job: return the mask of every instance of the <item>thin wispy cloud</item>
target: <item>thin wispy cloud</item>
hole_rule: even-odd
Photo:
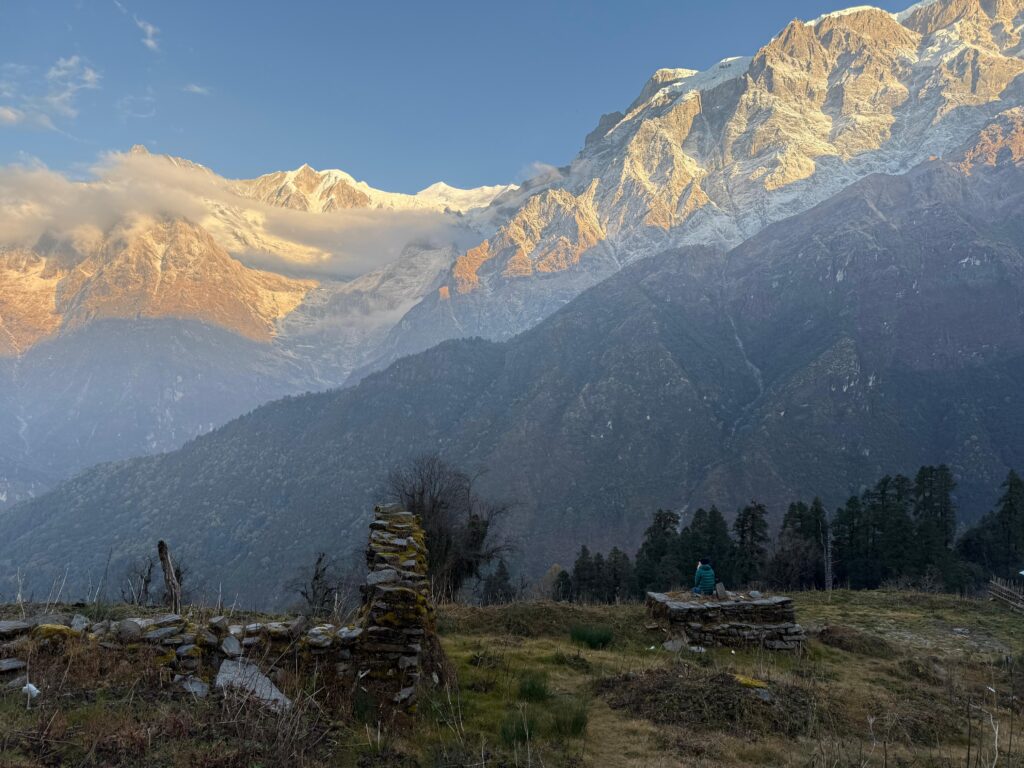
[[[0,125],[16,125],[23,122],[25,118],[25,114],[20,110],[12,107],[0,106]]]
[[[8,103],[0,103],[0,126],[26,126],[56,130],[55,120],[72,120],[79,115],[78,98],[80,92],[99,89],[102,75],[78,55],[59,58],[44,74],[31,67],[10,63],[0,66],[0,98]]]
[[[143,32],[144,36],[141,40],[144,46],[152,51],[157,52],[160,50],[157,38],[160,29],[151,23],[134,16],[134,20],[139,29]]]
[[[208,87],[193,83],[185,84],[182,89],[184,92],[203,96],[210,95],[211,91]]]
[[[131,118],[140,119],[147,119],[156,116],[156,99],[151,89],[146,94],[140,95],[127,95],[118,100],[117,105],[118,112],[123,119]]]

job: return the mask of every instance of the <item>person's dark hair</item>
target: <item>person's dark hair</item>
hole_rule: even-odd
[[[710,558],[704,557],[699,560],[699,564],[702,565],[711,565],[711,561]]]

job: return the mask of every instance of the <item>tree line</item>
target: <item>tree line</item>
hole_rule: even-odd
[[[698,559],[710,558],[718,579],[730,586],[759,586],[790,590],[839,586],[866,590],[888,584],[952,591],[967,591],[994,575],[1011,579],[1024,567],[1024,481],[1010,470],[995,508],[957,539],[956,484],[948,465],[922,466],[913,479],[900,475],[887,475],[829,515],[820,499],[792,502],[784,514],[778,537],[770,539],[766,507],[755,500],[738,510],[731,527],[717,506],[698,509],[684,526],[681,516],[672,510],[657,510],[633,559],[616,547],[606,555],[582,546],[571,570],[560,570],[551,584],[552,597],[558,601],[611,602],[640,598],[647,592],[691,586]]]

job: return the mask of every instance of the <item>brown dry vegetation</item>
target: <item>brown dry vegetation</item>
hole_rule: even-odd
[[[31,679],[44,691],[28,710],[20,693],[0,687],[0,766],[100,765],[105,766],[542,766],[994,766],[997,727],[1000,766],[1024,765],[1015,664],[1024,645],[1020,618],[988,602],[902,592],[835,592],[830,600],[819,592],[796,595],[798,618],[813,631],[806,652],[798,655],[712,649],[706,653],[674,655],[660,649],[664,634],[647,620],[641,606],[575,606],[534,603],[485,608],[449,606],[439,612],[443,644],[459,675],[459,689],[433,692],[422,701],[418,716],[393,728],[379,727],[358,697],[351,700],[336,690],[327,669],[284,669],[275,679],[297,706],[280,717],[238,698],[197,700],[176,690],[152,648],[113,652],[79,640],[66,641],[60,650],[34,639],[0,653],[29,660]],[[573,645],[569,631],[580,624],[611,627],[613,643],[599,651]]]

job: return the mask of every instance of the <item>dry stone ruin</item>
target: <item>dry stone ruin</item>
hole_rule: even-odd
[[[651,593],[646,594],[647,614],[668,628],[670,643],[680,648],[690,646],[762,647],[771,650],[793,651],[801,648],[806,638],[803,628],[797,623],[792,600],[788,597],[732,594],[722,598],[703,598],[687,593]]]
[[[424,532],[419,518],[397,506],[376,507],[366,554],[369,569],[363,588],[363,603],[354,626],[313,625],[303,617],[283,621],[241,623],[226,614],[203,619],[189,613],[95,621],[82,614],[56,613],[0,622],[0,686],[20,689],[30,684],[25,657],[30,645],[40,652],[61,653],[68,643],[94,643],[103,652],[133,654],[149,648],[151,653],[141,655],[166,670],[169,682],[198,697],[208,696],[212,688],[221,692],[240,691],[281,712],[293,705],[274,683],[280,669],[328,669],[347,695],[366,699],[384,716],[414,709],[420,687],[445,684],[451,673],[436,635],[434,609],[429,588]]]

